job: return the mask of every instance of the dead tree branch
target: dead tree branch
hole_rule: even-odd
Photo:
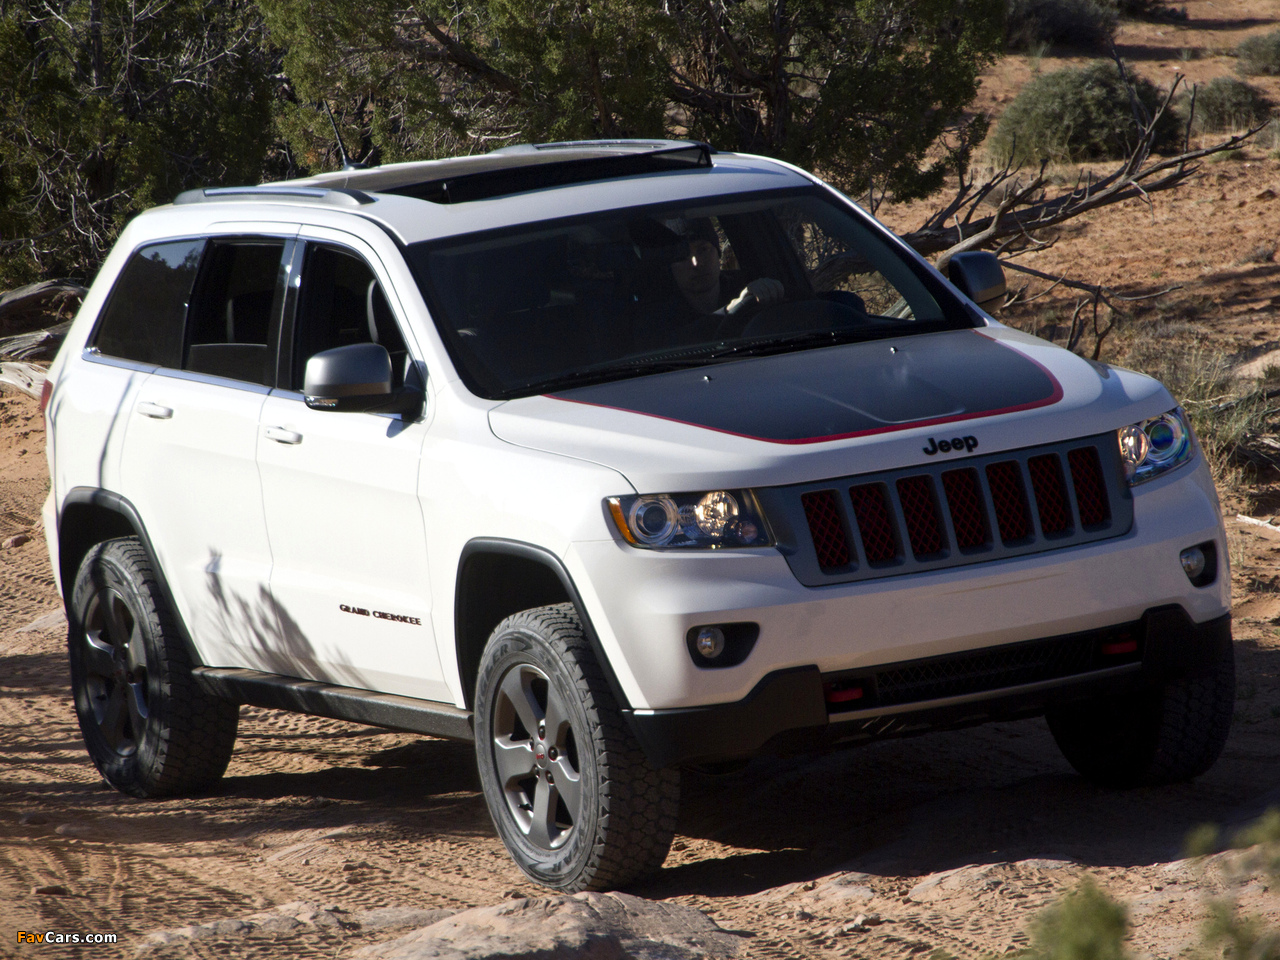
[[[1261,132],[1266,122],[1202,148],[1189,149],[1189,134],[1184,138],[1183,151],[1174,157],[1151,159],[1158,122],[1171,105],[1182,78],[1178,77],[1155,112],[1135,114],[1140,136],[1132,152],[1109,173],[1099,178],[1082,170],[1071,188],[1051,194],[1045,164],[1032,174],[1009,163],[979,182],[976,177],[962,177],[953,197],[925,220],[921,227],[902,238],[921,255],[938,255],[936,263],[942,269],[956,253],[996,245],[1010,237],[1032,238],[1033,232],[1057,225],[1092,210],[1133,199],[1149,203],[1153,194],[1175,188],[1197,173],[1204,157],[1238,148]],[[978,217],[979,207],[995,195],[1002,198],[993,213]]]
[[[74,309],[87,293],[87,289],[81,285],[69,280],[50,280],[31,284],[0,294],[0,328],[4,327],[10,317],[37,311],[46,311],[52,306],[60,313],[69,306]]]
[[[1121,295],[1111,288],[1101,284],[1090,284],[1053,275],[1021,265],[1005,261],[1006,268],[1050,282],[1050,287],[1033,296],[1027,297],[1025,286],[1006,301],[1005,306],[1030,302],[1040,298],[1059,286],[1083,292],[1087,295],[1076,302],[1068,328],[1065,346],[1070,350],[1077,350],[1086,332],[1091,330],[1093,336],[1092,359],[1099,360],[1104,339],[1115,329],[1118,311],[1117,303],[1130,303],[1157,298],[1179,289],[1181,285],[1174,285],[1153,293],[1137,295]],[[1105,306],[1108,312],[1105,317],[1099,311]],[[1046,339],[1055,340],[1052,330]]]

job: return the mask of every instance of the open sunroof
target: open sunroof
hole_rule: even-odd
[[[509,195],[544,188],[630,176],[712,167],[711,148],[702,142],[640,152],[630,152],[613,155],[548,161],[425,181],[385,190],[381,192],[446,204],[460,203]]]

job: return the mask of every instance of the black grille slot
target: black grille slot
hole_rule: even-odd
[[[1093,661],[1093,642],[1087,638],[1069,638],[1064,640],[1019,645],[1006,649],[996,649],[956,659],[919,661],[878,675],[878,703],[886,706],[948,697],[1059,678],[1088,671]]]

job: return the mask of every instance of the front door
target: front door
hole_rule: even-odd
[[[257,457],[273,561],[271,591],[280,625],[280,643],[302,676],[335,684],[442,701],[452,701],[443,679],[432,632],[425,533],[417,486],[426,421],[408,422],[395,415],[311,410],[305,405],[301,391],[306,360],[318,351],[350,343],[377,342],[389,349],[398,378],[422,375],[404,335],[403,326],[374,252],[355,238],[336,232],[313,230],[303,249],[297,289],[290,294],[293,306],[292,350],[281,370],[281,386],[264,401],[257,441]]]

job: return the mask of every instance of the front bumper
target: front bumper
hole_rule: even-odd
[[[875,669],[884,664],[935,658],[1135,623],[1150,609],[1177,604],[1198,624],[1214,620],[1230,610],[1226,541],[1209,471],[1203,460],[1133,490],[1133,525],[1123,536],[979,564],[860,582],[808,587],[800,583],[779,551],[770,549],[676,553],[639,550],[617,541],[576,542],[563,557],[628,705],[638,711],[691,708],[746,701],[766,677],[783,671],[813,668],[822,674]],[[749,656],[736,665],[713,669],[694,661],[686,642],[690,630],[703,624],[756,623],[760,631]],[[1220,567],[1214,583],[1193,587],[1182,569],[1178,553],[1204,541],[1214,543]]]
[[[1232,643],[1230,614],[1197,625],[1180,605],[1149,609],[1135,622],[1105,629],[960,654],[883,665],[868,670],[824,675],[815,665],[771,672],[742,701],[683,709],[626,711],[632,728],[651,762],[659,766],[738,759],[766,752],[785,753],[1038,715],[1058,704],[1097,696],[1130,694],[1172,680],[1194,676],[1218,661],[1222,648]],[[864,692],[856,701],[833,700],[833,691],[856,681]],[[913,685],[920,698],[912,699],[911,683],[902,686],[902,676],[922,678]]]

